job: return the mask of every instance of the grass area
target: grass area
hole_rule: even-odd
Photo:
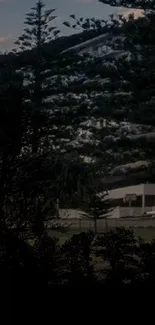
[[[149,242],[153,240],[154,238],[155,240],[155,227],[138,227],[134,228],[134,230],[136,237],[140,237],[144,239],[144,240]]]

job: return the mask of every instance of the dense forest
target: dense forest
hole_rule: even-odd
[[[39,0],[26,16],[24,32],[15,43],[15,49],[0,55],[0,203],[0,252],[1,282],[26,289],[33,290],[38,286],[48,291],[54,286],[91,286],[154,285],[155,281],[154,267],[155,241],[146,242],[141,238],[137,238],[133,230],[123,228],[109,229],[106,214],[111,208],[110,202],[104,199],[109,188],[105,180],[113,176],[116,168],[118,174],[126,177],[126,184],[131,181],[130,170],[122,170],[119,166],[140,161],[148,162],[145,166],[139,167],[141,172],[138,181],[149,180],[155,183],[154,158],[154,138],[145,137],[145,133],[155,133],[154,94],[155,75],[154,68],[155,48],[154,44],[155,16],[155,1],[106,0],[101,2],[112,5],[139,8],[145,11],[137,20],[130,14],[126,19],[123,15],[109,17],[108,21],[84,17],[77,18],[73,13],[63,24],[69,28],[79,28],[80,33],[66,37],[59,36],[60,32],[55,25],[56,9],[46,9],[43,1]],[[62,243],[56,236],[56,230],[66,231],[60,220],[59,209],[74,209],[83,211],[94,223],[94,231],[83,232],[75,234]],[[97,234],[97,221],[101,217],[106,225],[104,234]],[[95,45],[94,53],[86,49]],[[88,41],[83,48],[77,46]],[[102,48],[98,53],[98,41]]]

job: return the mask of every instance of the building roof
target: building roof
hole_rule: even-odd
[[[135,195],[140,196],[144,194],[147,195],[155,195],[155,184],[138,184],[140,185],[136,185],[130,186],[117,188],[109,191],[108,195],[104,198],[113,200],[116,199],[123,199],[128,194],[137,194]]]
[[[91,39],[81,43],[69,48],[68,49],[63,51],[62,53],[65,53],[71,51],[82,50],[88,47],[89,46],[96,46],[94,45],[98,44],[98,42],[102,41],[106,41],[109,36],[109,33],[106,33],[99,36],[95,37],[94,37]]]

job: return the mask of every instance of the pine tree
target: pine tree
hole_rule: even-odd
[[[22,214],[19,219],[20,211],[19,213],[20,207],[21,194],[19,189],[21,164],[22,149],[26,143],[27,133],[27,123],[28,119],[27,112],[24,102],[25,91],[23,85],[23,80],[19,74],[14,71],[12,66],[6,65],[1,68],[0,85],[0,104],[1,108],[0,113],[0,130],[1,134],[0,147],[0,200],[0,208],[1,222],[4,222],[7,227],[16,227],[20,228],[27,221]]]
[[[103,127],[105,118],[110,120],[114,118],[114,112],[112,108],[112,95],[116,88],[115,82],[117,75],[112,65],[107,69],[107,61],[93,58],[88,55],[82,57],[74,54],[62,54],[54,58],[48,54],[48,61],[45,49],[46,41],[48,41],[48,30],[44,20],[40,19],[43,8],[43,4],[39,1],[32,14],[28,15],[28,23],[30,30],[26,29],[26,33],[20,40],[22,44],[21,50],[24,51],[25,47],[31,48],[30,40],[32,40],[32,45],[31,56],[27,58],[27,62],[23,61],[23,56],[18,53],[18,60],[24,67],[28,73],[28,92],[29,104],[32,115],[30,119],[30,130],[32,126],[32,135],[33,153],[37,153],[36,160],[36,165],[31,166],[31,174],[33,178],[34,193],[41,193],[42,189],[48,193],[52,189],[51,197],[55,200],[58,192],[60,196],[61,183],[60,178],[65,181],[65,189],[62,185],[61,194],[62,199],[65,190],[65,197],[71,198],[70,185],[70,179],[74,179],[75,168],[71,168],[74,175],[70,178],[70,160],[73,161],[73,165],[82,168],[82,159],[85,161],[87,157],[91,158],[91,167],[87,166],[88,170],[92,168],[92,162],[95,173],[100,168],[100,177],[103,170],[104,175],[109,167],[109,159],[111,169],[115,162],[112,152],[108,153],[109,148],[114,144],[106,141],[111,132],[110,123]],[[103,85],[98,81],[92,81],[99,72],[101,76],[106,76],[111,78],[108,83]],[[38,174],[37,169],[39,163],[43,164],[45,173],[42,176],[42,181],[37,181]],[[57,168],[61,166],[61,177],[58,177],[57,171],[55,179],[50,179],[56,162]],[[48,117],[48,126],[43,118],[47,107],[50,114]],[[75,189],[74,198],[77,191],[83,185],[76,177],[77,183]],[[66,157],[67,166],[63,163],[59,165],[59,162],[64,161],[64,153]],[[40,27],[43,32],[45,26],[46,34],[39,35]],[[78,192],[78,200],[82,199]],[[27,39],[26,45],[25,42],[25,35]],[[58,159],[53,156],[59,155]],[[42,40],[43,35],[47,36]],[[56,17],[52,15],[52,20]],[[68,200],[72,203],[72,198]],[[29,136],[31,135],[31,131],[29,131]],[[45,147],[45,138],[47,141]],[[44,154],[40,155],[43,150]],[[49,182],[53,183],[52,187]]]
[[[32,137],[32,145],[34,153],[38,151],[39,147],[39,140],[42,135],[43,129],[47,115],[46,106],[44,101],[47,96],[50,87],[47,82],[47,76],[49,75],[49,71],[47,71],[47,62],[48,54],[45,49],[45,44],[58,36],[59,32],[54,26],[51,26],[51,22],[57,17],[52,14],[55,12],[55,9],[48,10],[44,10],[44,3],[39,0],[36,4],[36,6],[32,8],[31,12],[27,14],[25,24],[27,26],[24,30],[24,32],[14,44],[19,45],[19,49],[23,52],[27,53],[31,52],[29,59],[27,58],[26,63],[20,52],[18,53],[19,61],[21,61],[21,69],[24,73],[25,83],[27,80],[27,84],[29,89],[29,98],[28,98],[31,102],[31,112],[32,116],[31,118],[33,134]]]
[[[43,11],[44,5],[42,1],[38,1],[36,7],[32,8],[32,13],[28,14],[25,22],[28,27],[16,43],[20,46],[21,52],[17,53],[16,58],[17,66],[25,80],[27,93],[25,102],[29,116],[27,130],[28,144],[26,144],[25,149],[29,154],[27,157],[27,162],[22,172],[23,181],[21,185],[21,189],[32,201],[32,206],[31,217],[37,221],[34,224],[35,231],[40,236],[43,230],[43,221],[48,216],[59,195],[61,200],[66,204],[65,198],[72,202],[72,195],[70,179],[75,177],[75,165],[80,166],[79,160],[74,153],[72,145],[65,146],[65,138],[68,138],[69,144],[75,137],[81,116],[78,116],[79,108],[79,104],[70,93],[66,97],[66,93],[70,85],[66,89],[63,85],[63,71],[67,71],[66,67],[72,59],[72,65],[76,65],[72,57],[64,58],[61,56],[56,58],[46,50],[47,43],[51,38],[50,33],[53,32],[55,38],[58,34],[58,30],[53,27],[49,27],[48,23],[56,18],[52,14],[55,10]],[[78,180],[73,191],[77,192],[82,184]],[[75,103],[78,110],[72,111],[71,105]],[[82,197],[78,194],[78,198],[80,201]],[[70,178],[70,169],[73,174]],[[78,102],[82,103],[82,97]],[[32,152],[30,146],[32,142]],[[27,181],[25,183],[25,177],[27,177]],[[54,69],[51,73],[51,67]],[[81,112],[84,116],[85,113]],[[57,76],[55,81],[55,75]],[[65,152],[66,158],[64,157]]]

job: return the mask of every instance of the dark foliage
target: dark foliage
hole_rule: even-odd
[[[155,9],[155,2],[154,0],[150,1],[144,0],[99,0],[100,2],[113,6],[121,7],[134,8],[146,9],[151,10]]]
[[[99,237],[95,237],[93,233],[81,233],[74,236],[61,245],[57,239],[52,239],[45,234],[39,242],[34,242],[32,246],[26,242],[14,232],[6,230],[1,224],[0,257],[0,264],[2,277],[2,281],[8,282],[10,286],[19,286],[24,290],[31,292],[37,288],[45,290],[47,294],[52,288],[60,286],[75,287],[93,287],[99,285],[114,287],[127,286],[125,285],[136,286],[155,286],[154,268],[155,248],[154,241],[145,244],[141,239],[135,239],[133,231],[123,228],[119,228],[110,231]]]
[[[55,27],[49,29],[48,23],[56,18],[52,14],[55,10],[44,11],[44,5],[42,1],[38,1],[36,7],[27,16],[25,34],[20,37],[18,43],[23,53],[13,54],[5,57],[0,75],[0,256],[1,281],[15,287],[20,286],[21,290],[29,290],[29,294],[38,287],[48,293],[52,289],[59,286],[76,287],[91,287],[98,285],[117,287],[128,285],[134,286],[138,285],[155,286],[155,242],[147,243],[135,238],[133,231],[124,228],[120,228],[108,231],[107,217],[105,219],[107,232],[97,237],[97,219],[104,216],[111,206],[96,195],[104,189],[96,186],[96,176],[106,172],[108,166],[112,167],[114,163],[114,157],[105,151],[109,148],[115,151],[124,152],[117,159],[118,164],[129,158],[130,152],[125,157],[124,150],[138,149],[138,153],[131,156],[136,160],[140,155],[152,159],[153,145],[148,146],[147,140],[135,141],[122,138],[116,141],[109,140],[103,141],[103,137],[110,136],[112,131],[103,127],[98,131],[94,124],[96,118],[102,126],[104,118],[120,121],[125,119],[131,121],[154,125],[154,103],[147,100],[154,97],[154,76],[152,69],[154,62],[154,50],[151,32],[154,28],[153,17],[152,13],[137,23],[132,18],[119,29],[117,21],[115,33],[120,33],[127,36],[122,48],[131,52],[132,57],[130,62],[125,57],[115,60],[117,67],[106,68],[104,59],[93,59],[86,55],[79,59],[78,55],[70,53],[62,55],[61,51],[67,48],[65,39],[61,39],[62,43],[57,40],[59,32]],[[90,232],[77,234],[61,245],[57,239],[49,236],[44,223],[51,218],[58,218],[57,201],[64,208],[77,208],[82,209],[94,218],[94,224],[95,234]],[[72,14],[71,17],[76,23],[73,28],[80,27],[86,31],[71,40],[71,45],[93,37],[108,31],[104,21],[89,19],[79,21]],[[76,138],[78,129],[93,116],[93,125],[84,129],[94,135],[92,142],[83,141],[85,145],[74,146],[74,151],[70,144],[65,145],[66,139],[71,143]],[[86,73],[79,81],[64,83],[63,77],[76,75],[82,71]],[[84,83],[86,78],[94,78],[97,74],[102,78],[110,78],[106,85],[94,81]],[[81,160],[81,154],[88,157],[97,157],[98,164],[90,165]],[[142,8],[152,9],[147,1],[134,1],[135,6]],[[104,2],[113,5],[125,5],[130,8],[131,1],[109,1]],[[149,41],[144,43],[139,31],[143,31],[142,35],[149,31]],[[74,94],[86,95],[86,100],[74,98]],[[51,96],[62,94],[50,102],[45,101]],[[120,91],[133,94],[127,97],[120,95]],[[94,92],[101,93],[98,98],[94,100]],[[54,39],[51,44],[47,43],[54,35]],[[136,60],[140,51],[141,61]],[[132,33],[135,27],[137,28],[133,38]],[[24,85],[26,75],[28,84]],[[56,75],[56,82],[51,80]],[[104,168],[100,171],[101,163]],[[149,58],[149,65],[145,58]]]

